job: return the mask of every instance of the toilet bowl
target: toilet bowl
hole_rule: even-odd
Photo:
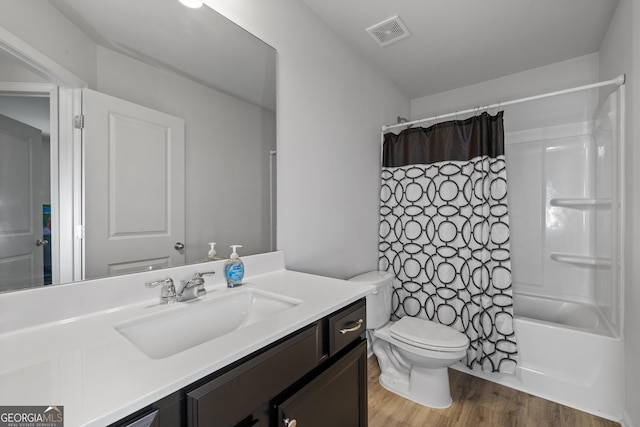
[[[450,327],[428,320],[407,316],[397,321],[390,321],[393,276],[390,272],[374,271],[349,279],[375,286],[375,290],[367,296],[367,326],[369,330],[367,335],[373,352],[376,356],[381,370],[379,381],[383,387],[414,402],[433,408],[447,408],[452,402],[449,384],[448,367],[464,357],[470,342],[465,335]]]

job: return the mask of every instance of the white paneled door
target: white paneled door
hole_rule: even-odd
[[[43,284],[43,247],[48,243],[43,239],[42,198],[42,135],[40,130],[0,114],[0,290],[19,289]]]
[[[185,257],[183,248],[185,233],[185,124],[182,119],[94,91],[83,89],[83,104],[84,126],[83,132],[84,216],[84,278],[94,278],[185,264]]]

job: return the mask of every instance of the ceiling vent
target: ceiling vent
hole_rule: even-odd
[[[409,36],[410,34],[405,25],[397,15],[384,21],[370,27],[366,30],[382,48],[383,47],[400,40]]]

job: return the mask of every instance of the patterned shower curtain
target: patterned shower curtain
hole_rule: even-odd
[[[396,277],[393,294],[392,321],[408,315],[423,318],[450,326],[466,334],[471,339],[465,362],[469,368],[493,372],[514,372],[517,361],[516,341],[513,326],[513,308],[509,242],[509,228],[504,147],[503,112],[492,116],[485,112],[472,118],[436,124],[428,128],[410,128],[397,135],[388,132],[384,137],[380,221],[380,270],[392,270]]]

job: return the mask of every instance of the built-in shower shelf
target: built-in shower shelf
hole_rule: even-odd
[[[599,206],[611,206],[611,202],[612,202],[610,198],[553,198],[549,200],[549,205],[556,207],[564,207],[571,208],[582,209]]]
[[[581,255],[562,253],[551,253],[550,258],[555,261],[577,265],[582,266],[592,266],[599,267],[601,266],[606,267],[611,266],[611,259],[607,257],[598,257]]]

